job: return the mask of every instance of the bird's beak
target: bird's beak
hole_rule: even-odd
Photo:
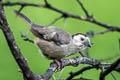
[[[88,47],[90,47],[91,49],[92,45],[90,41],[89,40],[88,43]]]

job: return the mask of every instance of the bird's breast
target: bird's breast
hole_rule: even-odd
[[[66,55],[66,54],[63,47],[57,45],[53,42],[51,42],[37,38],[35,40],[35,44],[39,47],[41,51],[44,56],[50,59],[60,59],[65,57]]]

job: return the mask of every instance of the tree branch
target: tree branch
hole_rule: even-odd
[[[87,17],[91,17],[86,9],[80,0],[77,0],[77,1],[81,7],[84,12],[86,16]]]
[[[22,2],[6,2],[1,4],[4,6],[26,6],[27,8],[27,6],[40,7],[45,7],[45,5],[39,4],[30,3]]]
[[[15,5],[24,6],[22,5],[28,6],[39,7],[46,8],[59,13],[63,15],[63,16],[69,18],[67,17],[76,19],[80,20],[85,21],[96,24],[97,25],[98,25],[107,29],[111,29],[109,30],[114,31],[120,32],[120,28],[116,26],[112,26],[107,24],[105,24],[91,17],[85,17],[76,15],[66,12],[54,7],[53,6],[49,4],[49,6],[45,4],[46,5],[42,4],[36,4],[32,3],[18,2],[7,2],[2,4],[4,5],[2,6],[17,6]],[[48,2],[47,3],[48,5]]]
[[[114,70],[118,67],[119,64],[120,66],[120,58],[115,62],[107,69],[103,72],[101,72],[100,76],[100,80],[105,80],[105,77]]]
[[[109,32],[109,30],[111,31],[115,31],[120,32],[120,28],[116,26],[112,26],[107,24],[105,24],[91,17],[88,17],[89,15],[87,11],[84,7],[85,6],[81,5],[83,3],[80,3],[81,6],[87,17],[80,16],[69,13],[61,10],[54,7],[45,0],[45,4],[36,4],[32,3],[18,2],[10,2],[2,3],[2,0],[0,0],[0,22],[1,28],[6,38],[8,44],[12,53],[12,54],[14,57],[17,63],[22,71],[23,75],[24,75],[24,79],[29,80],[36,80],[43,79],[47,80],[50,79],[50,78],[53,74],[57,67],[57,64],[53,63],[51,63],[50,67],[46,72],[44,75],[35,75],[30,69],[27,63],[27,62],[20,51],[20,50],[17,45],[13,35],[11,29],[10,29],[5,16],[3,6],[14,6],[18,5],[22,7],[18,10],[21,11],[24,7],[31,6],[45,8],[46,8],[59,13],[63,15],[55,20],[56,21],[62,18],[62,17],[67,18],[72,18],[80,20],[85,21],[98,25],[107,29],[107,31],[102,32],[103,33]],[[110,63],[101,63],[100,61],[91,59],[86,57],[79,58],[78,56],[78,58],[68,59],[66,59],[62,60],[62,63],[63,67],[70,66],[78,66],[78,64],[88,64],[94,66],[96,67],[94,68],[98,68],[102,69],[103,67],[107,70],[102,73],[101,74],[100,79],[103,80],[105,76],[111,72],[112,70],[119,71],[120,71],[120,66],[118,66],[118,61],[115,61],[117,62],[111,65]],[[78,72],[81,73],[86,70],[89,69],[90,69],[90,67],[86,67],[82,69]],[[99,33],[101,34],[101,33],[100,31]],[[79,73],[74,73],[77,74]],[[85,56],[84,54],[83,56]],[[114,65],[116,66],[113,66]]]
[[[74,78],[74,77],[83,73],[84,71],[95,68],[94,66],[86,66],[88,67],[84,67],[78,71],[73,73],[72,71],[70,74],[70,76],[65,80],[70,80]]]
[[[95,35],[104,34],[108,32],[109,32],[113,31],[110,29],[108,29],[103,31],[97,32],[91,31],[87,32],[88,36],[91,38]]]
[[[79,51],[80,55],[83,57],[88,57],[81,51]]]
[[[79,64],[87,64],[92,65],[84,68],[83,68],[77,72],[74,73],[67,78],[67,80],[69,80],[78,75],[79,74],[80,74],[85,71],[89,69],[95,68],[98,69],[104,69],[102,68],[107,69],[112,65],[109,63],[103,63],[97,60],[91,59],[86,57],[82,57],[82,58],[77,57],[75,58],[69,59],[65,59],[61,60],[62,66],[62,67],[71,66],[77,67]],[[58,65],[56,63],[52,62],[49,69],[48,69],[44,75],[42,75],[43,79],[47,80],[50,79],[50,78],[53,74],[56,69],[57,69]],[[120,67],[120,65],[118,68],[117,66],[114,70],[113,68],[114,71],[118,71],[118,70]]]
[[[22,72],[24,76],[27,80],[37,80],[37,76],[34,75],[34,74],[29,67],[26,60],[25,59],[22,54],[18,46],[17,45],[12,32],[8,24],[7,20],[5,16],[4,11],[2,4],[2,0],[0,0],[0,23],[2,24],[0,24],[2,31],[3,32],[8,44],[12,54],[14,57],[14,58],[22,71]]]
[[[117,80],[114,74],[112,72],[111,74],[114,80]]]
[[[55,23],[59,20],[63,18],[63,16],[61,16],[55,19],[48,25],[46,26],[49,26]]]

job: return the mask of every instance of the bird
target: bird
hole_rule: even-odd
[[[17,11],[18,10],[14,10],[14,13],[21,18],[31,26],[31,29],[30,30],[35,37],[34,43],[36,44],[41,51],[44,56],[48,59],[53,60],[60,60],[67,57],[68,56],[72,55],[79,52],[80,51],[92,46],[90,40],[90,39],[87,35],[82,33],[78,33],[72,34],[67,31],[64,30],[58,27],[52,26],[45,26],[38,24],[36,24],[32,21],[26,16],[22,13]]]

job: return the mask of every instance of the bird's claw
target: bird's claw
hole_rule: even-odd
[[[55,60],[52,62],[57,64],[57,68],[56,68],[55,72],[61,71],[64,67],[62,61],[60,60]]]
[[[28,34],[26,32],[25,36],[21,31],[21,37],[22,37],[24,41],[28,41],[32,43],[34,43],[34,40],[32,40],[28,38]]]

